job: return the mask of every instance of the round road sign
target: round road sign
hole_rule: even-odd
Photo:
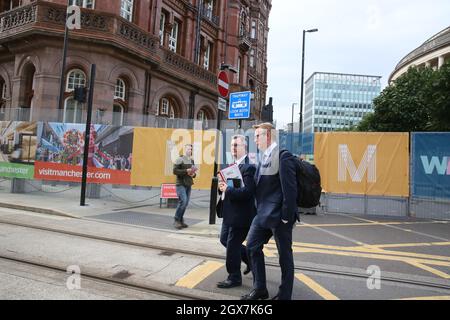
[[[229,91],[229,82],[227,73],[225,71],[221,71],[218,76],[218,91],[221,97],[226,98],[228,97]]]

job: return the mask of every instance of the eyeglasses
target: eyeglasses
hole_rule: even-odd
[[[235,143],[236,144],[231,144],[232,148],[233,147],[243,146],[243,144],[239,144]]]

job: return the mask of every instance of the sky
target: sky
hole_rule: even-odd
[[[274,115],[278,129],[284,128],[286,124],[291,122],[292,104],[296,102],[294,117],[294,121],[298,122],[301,80],[302,30],[318,28],[318,32],[306,33],[305,48],[305,81],[315,72],[327,72],[374,75],[381,76],[382,90],[387,84],[388,78],[400,60],[432,36],[450,25],[450,0],[276,0],[272,0],[272,8],[269,18],[268,57],[268,81],[267,104],[269,97],[273,97]]]

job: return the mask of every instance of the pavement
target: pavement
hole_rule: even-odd
[[[215,284],[227,277],[224,262],[225,250],[219,242],[221,218],[214,225],[209,225],[209,191],[193,190],[190,204],[184,216],[190,228],[175,230],[172,225],[175,208],[160,207],[159,189],[141,188],[115,188],[102,186],[99,199],[86,199],[87,206],[82,207],[79,203],[79,185],[39,185],[26,194],[10,193],[9,180],[0,182],[0,208],[0,221],[28,224],[38,227],[84,234],[145,247],[141,253],[135,252],[129,260],[122,257],[124,248],[94,243],[92,249],[82,240],[58,239],[55,246],[45,246],[46,234],[35,234],[38,240],[31,248],[26,245],[26,240],[33,241],[23,229],[4,229],[1,250],[9,243],[9,250],[33,259],[47,257],[64,266],[74,262],[72,256],[82,257],[83,268],[104,274],[109,277],[117,273],[117,266],[134,273],[136,283],[144,283],[150,280],[173,288],[193,290],[200,296],[221,299],[233,299],[250,290],[252,283],[251,275],[243,277],[243,286],[225,291],[216,288]],[[450,287],[450,221],[385,217],[381,211],[379,216],[360,216],[345,214],[332,214],[302,215],[302,222],[296,225],[293,235],[293,250],[296,267],[304,268],[302,272],[296,271],[296,282],[294,286],[294,299],[418,299],[423,298],[450,299],[450,291],[446,289],[417,287],[406,284],[384,282],[381,290],[369,290],[365,277],[378,267],[385,279],[392,278]],[[166,255],[165,251],[149,252],[148,246],[181,249],[187,252],[202,252],[217,257],[217,259],[196,258],[185,254],[176,255],[167,260],[157,260]],[[279,268],[270,266],[268,274],[268,288],[272,295],[277,291],[280,274]],[[266,263],[278,264],[276,244],[271,240],[265,247]],[[360,274],[361,279],[347,279],[341,276],[317,272],[312,270],[324,270],[342,273]],[[148,264],[149,257],[153,257],[161,265],[160,269]],[[74,245],[69,250],[58,244],[69,242]],[[104,252],[121,252],[110,256]]]

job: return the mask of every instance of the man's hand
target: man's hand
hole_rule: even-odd
[[[191,176],[194,174],[193,169],[189,168],[187,169],[186,170],[188,175]]]
[[[226,190],[228,187],[228,185],[227,184],[223,182],[219,182],[219,190],[222,192],[226,192]]]

